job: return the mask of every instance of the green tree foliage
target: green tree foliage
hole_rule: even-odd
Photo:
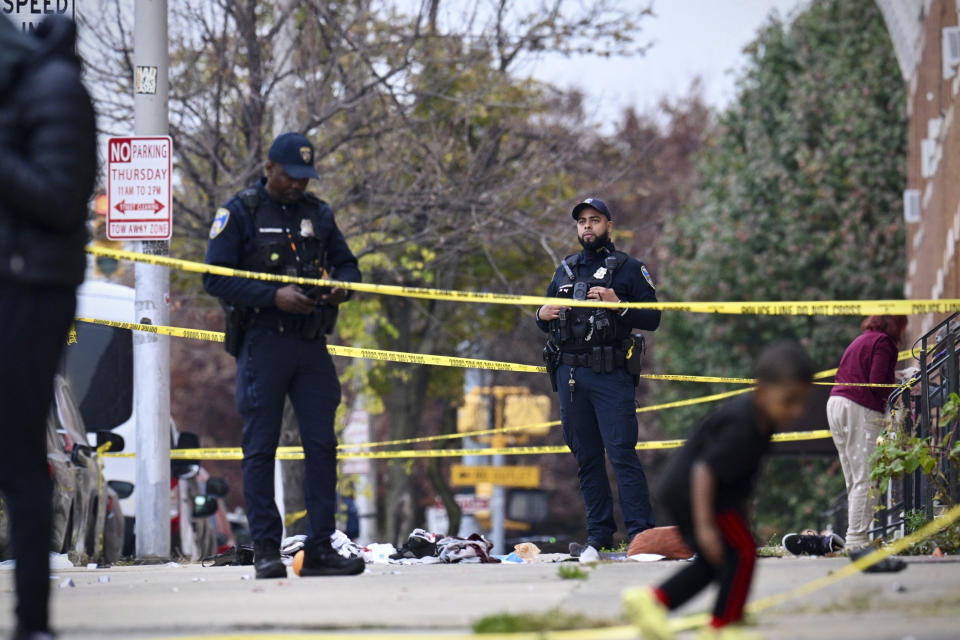
[[[773,17],[746,51],[749,59],[735,102],[722,114],[699,160],[699,181],[684,210],[666,224],[664,243],[668,253],[661,275],[664,295],[674,300],[792,300],[896,298],[902,295],[904,234],[900,214],[906,144],[903,84],[880,12],[871,0],[816,0],[788,24]],[[747,376],[752,358],[764,344],[783,336],[799,339],[822,368],[833,367],[858,328],[850,317],[736,317],[671,314],[663,322],[662,367],[671,372]],[[667,430],[675,434],[688,428],[692,413],[663,414]],[[692,396],[688,385],[677,394]]]
[[[663,298],[675,300],[794,300],[896,298],[902,296],[904,235],[900,215],[900,199],[905,180],[906,122],[903,84],[880,12],[871,0],[815,0],[788,23],[773,17],[746,49],[749,64],[739,81],[737,98],[720,116],[698,161],[698,179],[685,208],[665,225],[663,244],[666,251],[661,270]],[[765,344],[785,336],[799,340],[822,368],[835,366],[848,343],[857,333],[857,321],[848,317],[781,317],[666,314],[661,331],[659,361],[665,372],[750,376],[752,359]],[[772,459],[761,482],[756,508],[760,528],[765,534],[816,525],[816,516],[844,486],[833,460]],[[663,413],[662,425],[669,434],[685,434],[706,411],[701,407]],[[697,395],[690,385],[675,385],[668,391],[674,398]]]

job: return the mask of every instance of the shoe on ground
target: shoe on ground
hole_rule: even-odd
[[[903,560],[894,556],[889,556],[880,561],[863,570],[864,573],[894,573],[904,570],[907,566]],[[865,547],[860,549],[850,551],[849,556],[852,562],[854,562],[876,551],[873,547]]]
[[[635,587],[623,591],[622,600],[625,614],[629,620],[640,631],[641,637],[650,640],[672,640],[673,636],[669,626],[668,615],[668,610],[656,597],[652,589],[648,587]]]
[[[287,570],[285,565],[284,565],[278,552],[276,555],[258,555],[254,562],[256,577],[258,579],[279,579],[287,577]]]
[[[782,538],[782,546],[790,553],[797,556],[804,555],[823,556],[843,550],[845,541],[837,534],[819,535],[790,533]]]
[[[589,547],[593,547],[598,552],[605,548],[613,548],[613,540],[599,541],[592,539],[588,539],[586,543],[582,544],[577,542],[571,542],[569,545],[569,555],[574,558],[579,558],[584,550]]]
[[[697,636],[698,640],[762,640],[762,636],[754,632],[746,630],[742,625],[734,624],[717,628],[710,626],[703,629]]]
[[[345,576],[362,574],[366,567],[365,561],[358,557],[345,558],[332,547],[329,540],[323,540],[315,544],[305,547],[303,564],[299,572],[300,577],[335,576]]]

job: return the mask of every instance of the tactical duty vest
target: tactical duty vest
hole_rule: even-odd
[[[262,207],[261,197],[256,189],[247,189],[238,196],[253,221],[255,254],[247,260],[250,269],[291,276],[312,277],[321,277],[325,271],[325,240],[316,236],[321,229],[319,217],[319,201],[308,198],[306,207],[299,207],[300,215],[286,214],[274,207]]]
[[[561,351],[574,352],[584,351],[590,347],[611,345],[615,342],[617,314],[611,309],[593,309],[585,307],[575,307],[560,312],[559,318],[550,322],[550,332]],[[576,299],[586,299],[586,293],[591,287],[598,286],[610,288],[615,273],[628,259],[628,255],[618,250],[604,259],[603,263],[587,274],[580,264],[581,253],[575,254],[564,259],[560,266],[568,280],[559,285],[556,297]]]

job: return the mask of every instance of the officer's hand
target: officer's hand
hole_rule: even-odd
[[[280,288],[276,291],[274,299],[275,306],[280,310],[290,313],[301,314],[310,314],[316,309],[316,301],[305,294],[299,286],[294,284],[290,284]]]
[[[620,301],[617,295],[612,288],[597,287],[593,287],[588,290],[587,299],[594,300],[599,300],[609,302],[618,302]]]
[[[569,309],[570,307],[550,305],[543,305],[538,311],[538,317],[541,321],[548,322],[557,319],[559,316],[560,311]]]
[[[345,301],[349,292],[345,289],[335,287],[331,288],[330,292],[321,296],[321,300],[326,303],[332,305],[338,305]]]

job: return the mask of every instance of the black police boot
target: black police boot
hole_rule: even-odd
[[[346,558],[340,555],[332,546],[329,538],[305,547],[303,564],[300,570],[300,577],[355,575],[363,573],[365,569],[365,561],[361,558]]]
[[[261,553],[256,554],[254,565],[257,579],[268,579],[287,578],[287,573],[286,567],[282,561],[279,552],[265,554]]]

